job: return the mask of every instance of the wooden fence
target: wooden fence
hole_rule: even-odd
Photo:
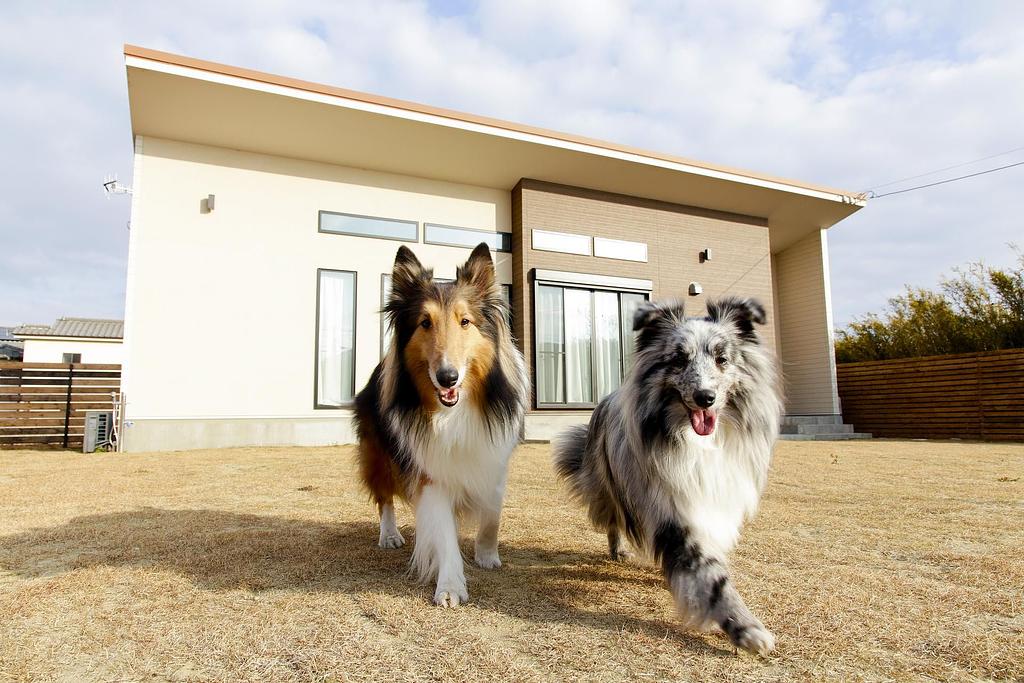
[[[120,392],[120,364],[71,364],[0,361],[0,448],[51,446],[82,449],[86,410],[113,410],[114,395]]]
[[[961,439],[999,441],[1024,440],[1024,348],[1002,351],[839,364],[837,368],[838,387],[844,421],[853,424],[857,432],[869,432],[878,437]]]

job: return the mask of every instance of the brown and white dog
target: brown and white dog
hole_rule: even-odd
[[[486,243],[476,247],[452,284],[436,282],[408,247],[400,247],[393,267],[391,296],[384,310],[393,331],[391,346],[355,401],[361,479],[377,505],[380,518],[380,548],[398,548],[405,542],[397,526],[393,501],[396,496],[413,504],[416,518],[416,540],[412,558],[412,570],[424,581],[436,579],[435,604],[452,607],[468,600],[462,557],[458,545],[458,520],[467,514],[479,521],[474,560],[483,568],[499,568],[497,537],[509,459],[521,438],[529,384],[522,355],[514,346],[507,320],[508,307],[495,280],[494,266]]]

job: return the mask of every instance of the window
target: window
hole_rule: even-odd
[[[591,256],[592,252],[591,237],[586,235],[557,232],[534,229],[531,231],[532,237],[532,249],[537,250],[550,251]]]
[[[594,256],[598,257],[641,262],[648,262],[648,248],[646,243],[598,237],[594,237],[593,245],[594,249]]]
[[[511,331],[513,323],[512,298],[512,285],[508,284],[501,284],[502,297],[507,305],[507,312],[506,321]]]
[[[558,406],[591,407],[619,386],[632,364],[634,353],[632,322],[635,309],[648,298],[646,294],[574,287],[537,283],[535,288],[536,356],[536,388],[538,406]]]
[[[424,223],[424,243],[472,248],[485,241],[492,250],[502,252],[511,252],[511,233],[505,232],[497,232]]]
[[[316,366],[314,381],[315,408],[338,408],[350,402],[354,395],[355,349],[355,303],[356,273],[345,271],[318,269],[317,295]]]
[[[418,242],[418,225],[417,221],[411,221],[320,211],[318,231],[322,232],[414,242]]]
[[[81,362],[81,353],[63,353],[63,358],[62,362],[66,364],[77,363]]]

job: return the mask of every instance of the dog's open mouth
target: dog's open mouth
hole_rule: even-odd
[[[705,409],[689,409],[691,424],[695,432],[699,435],[704,436],[708,436],[712,434],[716,426],[717,416],[713,410]]]
[[[447,407],[455,406],[459,400],[459,391],[458,387],[451,387],[453,388],[439,389],[437,393],[440,402]]]

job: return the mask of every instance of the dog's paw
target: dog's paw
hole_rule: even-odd
[[[387,549],[395,549],[405,545],[405,539],[397,529],[392,532],[382,532],[380,535],[378,544],[380,548]]]
[[[611,556],[612,561],[624,563],[636,563],[636,557],[635,553],[627,549],[618,549],[615,554]]]
[[[496,569],[502,566],[497,550],[483,550],[477,549],[475,552],[475,561],[478,566],[484,569]]]
[[[760,624],[748,626],[739,633],[735,641],[737,646],[751,653],[766,657],[775,649],[775,636]]]
[[[451,586],[443,587],[439,585],[436,589],[434,597],[434,604],[441,607],[449,608],[453,608],[457,607],[461,604],[468,602],[468,593],[465,587]]]

